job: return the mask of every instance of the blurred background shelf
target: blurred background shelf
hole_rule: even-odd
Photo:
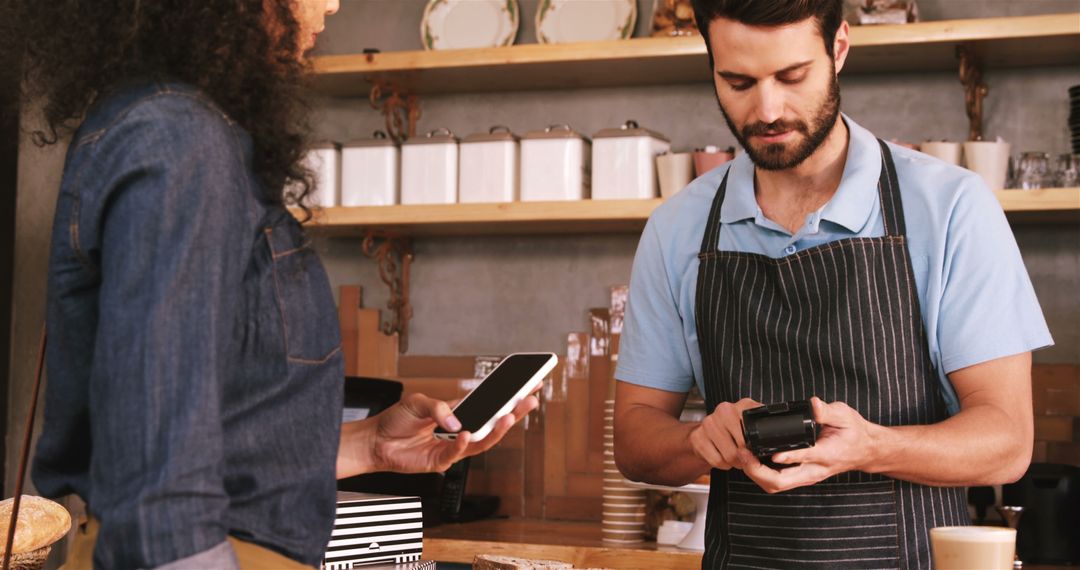
[[[706,50],[700,37],[692,36],[565,44],[527,44],[496,48],[431,51],[409,51],[317,57],[314,62],[316,92],[333,96],[366,96],[376,80],[405,93],[426,94],[689,83],[709,81]],[[1058,65],[1080,65],[1080,13],[936,21],[909,24],[853,27],[851,32],[852,50],[843,73],[885,73],[956,70],[956,46],[968,45],[987,67],[1016,67]]]
[[[380,230],[415,236],[454,235],[639,233],[652,212],[661,203],[660,199],[645,200],[589,200],[566,202],[523,202],[488,204],[408,205],[366,207],[338,207],[316,210],[309,225],[312,229],[331,235],[360,235],[369,230]],[[1025,223],[1052,222],[1062,220],[1080,220],[1080,188],[1060,188],[1024,191],[1004,190],[995,193],[1011,220]]]

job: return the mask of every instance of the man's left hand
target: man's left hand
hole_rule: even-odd
[[[766,492],[775,493],[814,484],[834,475],[860,469],[872,461],[873,446],[871,442],[871,432],[875,425],[865,419],[856,411],[842,402],[826,403],[814,396],[811,400],[815,419],[822,429],[814,447],[775,454],[771,459],[776,463],[793,465],[778,471],[764,465],[747,451],[741,450],[745,455],[744,473],[758,484]]]

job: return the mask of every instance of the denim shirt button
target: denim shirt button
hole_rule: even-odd
[[[789,245],[784,250],[786,254],[790,255],[796,252],[798,248],[794,245]]]

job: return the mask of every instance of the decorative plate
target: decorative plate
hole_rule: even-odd
[[[498,47],[512,44],[518,32],[520,11],[517,0],[430,0],[425,9],[421,24],[421,39],[425,49],[432,50]]]
[[[539,42],[544,44],[627,39],[633,35],[637,14],[637,0],[542,0],[538,9],[536,17],[537,35]]]

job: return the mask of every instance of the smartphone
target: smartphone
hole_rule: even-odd
[[[552,370],[558,361],[556,355],[551,353],[514,353],[503,359],[495,369],[454,408],[453,412],[462,424],[462,431],[469,431],[472,435],[472,441],[479,441],[489,434],[498,420],[511,412],[518,403],[532,392]],[[436,438],[451,440],[457,438],[457,433],[447,431],[439,427],[433,432]]]

